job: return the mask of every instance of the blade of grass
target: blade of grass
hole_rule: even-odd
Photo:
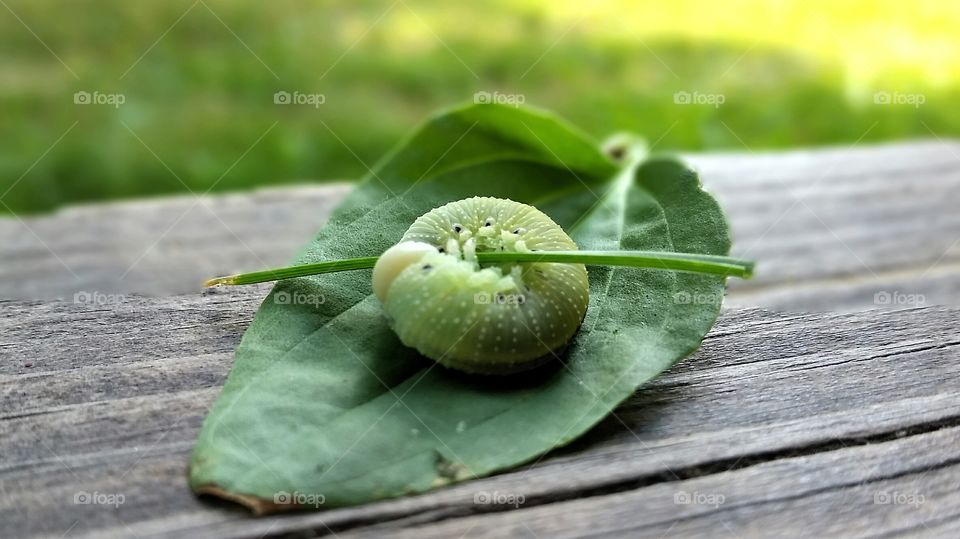
[[[205,287],[221,285],[245,285],[328,273],[373,268],[379,257],[375,256],[322,262],[318,263],[271,269],[210,279],[204,283]]]
[[[541,251],[524,253],[510,252],[477,252],[477,259],[482,265],[509,263],[578,263],[588,265],[606,265],[711,274],[748,279],[752,276],[754,261],[714,255],[649,251]],[[221,285],[245,285],[336,272],[372,268],[379,257],[363,257],[279,268],[215,278],[203,283],[207,287]]]
[[[588,265],[602,265],[644,268],[711,274],[745,278],[751,278],[754,266],[753,261],[722,256],[685,253],[646,251],[542,251],[538,252],[518,253],[497,252],[476,253],[480,264],[521,262],[532,263],[578,263]]]

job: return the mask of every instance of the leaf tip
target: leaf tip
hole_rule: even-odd
[[[258,497],[254,495],[234,492],[215,484],[204,484],[194,488],[194,492],[200,496],[209,496],[230,502],[238,504],[247,509],[255,516],[262,516],[282,512],[286,512],[300,509],[300,506],[293,504],[279,504],[274,501]]]

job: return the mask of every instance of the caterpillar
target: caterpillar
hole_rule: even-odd
[[[590,293],[585,265],[577,263],[510,262],[482,266],[476,254],[486,252],[524,253],[577,250],[575,242],[552,220],[536,208],[510,200],[487,197],[474,197],[446,204],[421,216],[411,225],[398,244],[383,253],[373,269],[373,287],[384,308],[388,322],[403,343],[447,367],[472,373],[505,374],[531,369],[547,361],[572,339],[585,316]]]
[[[585,316],[589,300],[586,264],[644,268],[750,278],[755,264],[751,261],[710,254],[620,250],[606,251],[582,251],[558,224],[536,208],[510,200],[487,197],[475,197],[449,203],[428,212],[415,220],[396,244],[377,256],[326,261],[215,278],[206,282],[205,286],[249,284],[329,273],[373,268],[372,290],[383,306],[387,321],[402,343],[445,366],[470,373],[508,374],[535,368],[561,353],[575,336]]]

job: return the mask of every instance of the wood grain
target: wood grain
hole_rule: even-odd
[[[229,369],[232,352],[265,290],[231,289],[204,294],[158,298],[128,297],[108,305],[78,305],[71,302],[3,302],[0,308],[0,520],[4,536],[137,537],[174,536],[258,537],[296,533],[337,536],[516,537],[655,536],[729,532],[740,537],[815,533],[848,535],[910,532],[947,536],[956,529],[960,414],[960,341],[956,331],[957,309],[935,308],[843,314],[778,314],[752,309],[726,311],[699,352],[644,388],[580,441],[522,469],[423,495],[347,509],[256,519],[227,504],[195,499],[186,486],[185,464],[201,422]],[[684,493],[725,496],[722,505],[674,504],[674,496]],[[919,505],[873,503],[878,491],[925,497]],[[103,503],[124,496],[121,505],[73,503],[83,493]],[[505,502],[522,498],[523,504],[482,503],[484,496]]]
[[[259,190],[248,193],[202,197],[187,196],[70,207],[48,216],[0,218],[0,297],[28,299],[73,298],[76,293],[163,295],[199,292],[203,281],[213,276],[285,264],[310,240],[349,189],[349,185],[337,184]]]
[[[397,530],[393,523],[339,535],[343,538],[380,537],[385,533],[397,538],[489,538],[512,537],[590,538],[723,536],[736,537],[797,537],[956,536],[960,526],[960,458],[955,449],[960,443],[960,427],[945,427],[940,430],[864,446],[852,445],[814,454],[788,457],[687,479],[657,483],[635,489],[535,507],[440,521]]]

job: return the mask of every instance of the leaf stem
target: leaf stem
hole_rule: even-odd
[[[482,264],[522,263],[578,263],[588,265],[604,265],[709,274],[749,279],[753,274],[754,261],[714,255],[652,251],[543,251],[522,253],[514,252],[477,252],[477,259]],[[372,268],[379,257],[362,257],[279,268],[215,278],[205,282],[204,286],[252,284],[336,272]]]

